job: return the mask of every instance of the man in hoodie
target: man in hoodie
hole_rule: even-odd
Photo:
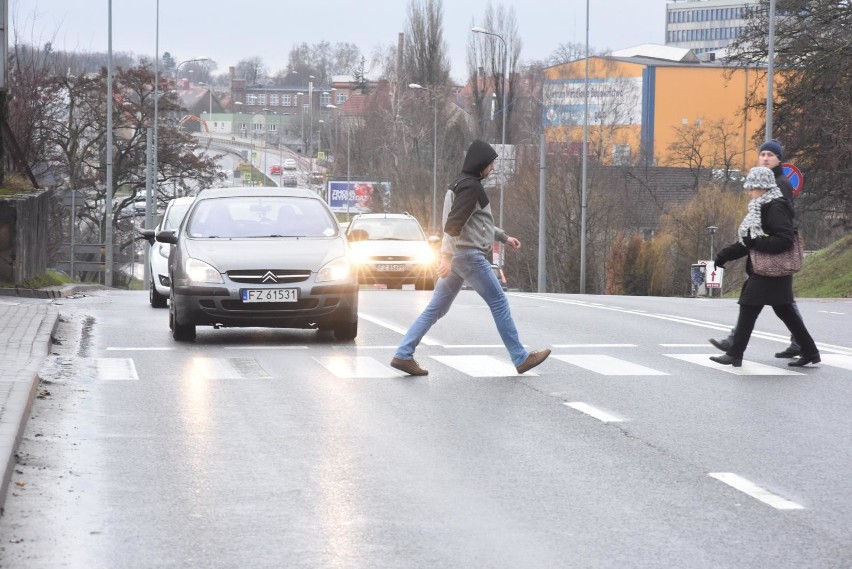
[[[490,309],[499,333],[518,373],[524,373],[542,363],[551,354],[549,349],[529,352],[524,348],[511,315],[508,300],[495,275],[487,256],[496,240],[515,250],[521,247],[521,242],[495,226],[489,202],[481,181],[492,172],[497,153],[489,144],[476,139],[468,148],[461,172],[450,185],[445,197],[443,211],[444,233],[442,244],[442,259],[437,271],[439,278],[429,304],[408,330],[391,361],[391,366],[412,375],[427,375],[428,371],[420,366],[414,359],[414,351],[431,326],[447,313],[465,281],[484,299]]]
[[[759,149],[758,165],[769,168],[774,173],[776,184],[784,197],[789,201],[790,205],[794,207],[794,189],[791,183],[784,173],[781,164],[783,157],[781,144],[778,140],[772,139],[763,143]],[[801,355],[801,348],[795,337],[791,335],[790,340],[790,345],[782,351],[775,354],[776,358],[793,358]],[[733,344],[736,328],[733,328],[727,338],[721,340],[709,339],[710,343],[719,350],[727,352]],[[795,301],[791,304],[796,314],[802,319]],[[716,264],[720,267],[724,266]]]

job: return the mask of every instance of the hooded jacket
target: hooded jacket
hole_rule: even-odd
[[[500,229],[495,227],[489,201],[481,182],[481,172],[497,158],[497,153],[490,145],[480,140],[474,140],[468,148],[461,172],[450,184],[444,200],[443,215],[444,235],[442,245],[442,256],[449,261],[457,248],[475,248],[487,253],[492,249],[494,240],[505,243],[509,236]]]

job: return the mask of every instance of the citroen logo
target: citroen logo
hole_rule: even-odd
[[[271,271],[268,271],[262,276],[261,281],[263,283],[277,283],[278,279],[276,275]]]

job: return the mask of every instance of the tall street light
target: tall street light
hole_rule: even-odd
[[[336,150],[338,142],[338,107],[333,104],[329,104],[325,107],[333,111],[334,135],[333,142],[331,145],[332,154],[336,156]]]
[[[300,107],[301,121],[300,142],[300,146],[303,155],[305,154],[304,149],[305,140],[304,133],[304,104],[300,98],[304,96],[304,92],[296,92],[297,99],[297,103]]]
[[[155,111],[154,134],[154,181],[155,187],[158,187],[158,170],[157,172],[158,164],[158,108],[156,104],[158,97],[155,92]],[[181,62],[176,66],[174,71],[175,89],[177,89],[177,80],[180,67],[185,64],[193,62],[208,61],[210,58],[206,56],[198,56],[198,57],[186,60]],[[175,192],[173,197],[177,197],[175,187]],[[158,60],[159,58],[159,54],[157,54]]]
[[[506,99],[507,95],[508,59],[508,47],[504,38],[498,34],[480,27],[475,27],[470,30],[474,33],[489,35],[497,38],[502,42],[504,50],[503,90],[502,103],[502,125],[501,148],[501,170],[505,169],[506,151],[505,147],[506,141],[506,125],[508,108]],[[500,177],[500,203],[498,224],[502,230],[503,227],[504,193],[504,186],[505,172],[501,171],[498,173]],[[502,267],[503,249],[501,246],[500,263]]]
[[[314,76],[310,74],[308,83],[309,125],[309,154],[311,161],[311,165],[313,165],[313,127],[312,129],[313,121],[313,82]]]
[[[431,232],[433,234],[437,233],[437,167],[437,95],[433,89],[427,88],[415,83],[412,83],[407,86],[412,89],[428,91],[432,96],[434,110],[433,133],[433,174],[432,197]],[[501,197],[501,212],[502,210],[502,195]]]

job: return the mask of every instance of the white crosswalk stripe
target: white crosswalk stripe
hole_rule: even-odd
[[[431,356],[431,358],[468,375],[472,377],[499,377],[518,376],[515,366],[508,362],[500,360],[491,356],[477,355],[461,355],[459,356]],[[527,376],[536,376],[537,374],[531,371],[523,375]]]
[[[245,379],[268,378],[272,377],[267,371],[262,368],[254,358],[245,357],[233,358],[209,358],[193,357],[188,360],[181,372],[194,377],[201,377],[211,379]]]
[[[847,370],[852,370],[852,356],[835,354],[821,354],[821,363],[834,367],[836,367]]]
[[[744,376],[782,376],[803,375],[803,374],[792,370],[758,363],[744,360],[742,367],[737,367],[722,365],[710,360],[710,356],[720,354],[717,352],[714,354],[663,354],[668,357],[711,368],[737,375]]]
[[[134,361],[130,358],[96,358],[95,363],[98,379],[104,381],[127,380],[139,380]]]
[[[657,376],[670,374],[621,359],[606,355],[595,354],[589,355],[578,354],[580,355],[557,355],[551,356],[555,359],[563,361],[602,375],[615,376],[643,376],[652,375]]]
[[[408,375],[403,372],[394,369],[380,362],[376,358],[362,356],[348,357],[341,356],[338,357],[312,358],[317,362],[337,377],[342,379],[345,378],[383,378],[402,377]]]

